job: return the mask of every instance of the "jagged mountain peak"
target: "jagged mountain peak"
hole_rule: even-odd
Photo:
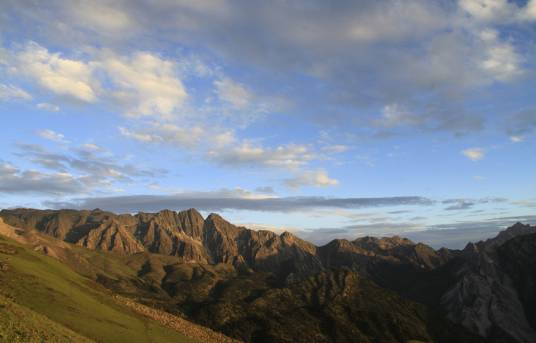
[[[488,250],[492,250],[500,246],[511,239],[520,236],[536,233],[536,226],[533,226],[519,222],[517,222],[511,226],[500,232],[497,236],[478,243],[481,246]]]
[[[389,249],[397,246],[414,245],[416,244],[409,239],[400,237],[395,235],[391,237],[385,237],[377,238],[379,237],[366,236],[358,238],[353,241],[353,244],[357,245],[361,247],[368,248],[373,247],[383,249]]]

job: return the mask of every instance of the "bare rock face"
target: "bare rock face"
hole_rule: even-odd
[[[144,247],[135,239],[125,226],[115,219],[111,219],[105,221],[97,227],[88,232],[88,233],[77,241],[77,244],[93,250],[99,250],[110,251],[122,254],[130,254],[144,251]]]
[[[536,237],[535,233],[513,238],[498,248],[497,252],[502,269],[510,276],[517,291],[520,300],[522,301],[527,319],[532,328],[536,328]]]
[[[488,337],[495,342],[536,342],[536,330],[528,322],[524,307],[522,302],[523,298],[519,296],[522,283],[518,282],[516,288],[515,278],[528,273],[511,273],[508,267],[505,268],[505,256],[511,257],[513,252],[501,257],[497,251],[506,241],[520,235],[519,239],[523,240],[525,235],[535,231],[534,227],[517,224],[512,227],[500,233],[496,238],[474,244],[470,242],[458,257],[463,260],[456,272],[458,281],[441,297],[442,307],[447,311],[447,315],[453,322],[458,323],[484,337]],[[525,263],[524,268],[536,268],[536,260],[525,258],[518,261],[510,259],[508,263]]]
[[[444,253],[441,253],[421,243],[415,243],[408,239],[395,236],[389,238],[385,237],[383,238],[367,237],[359,238],[351,242],[343,239],[335,240],[322,247],[319,248],[319,253],[325,266],[336,267],[344,266],[359,269],[363,272],[363,268],[372,264],[376,265],[381,262],[397,265],[406,265],[429,270],[437,267],[447,262],[450,257]]]
[[[274,272],[280,277],[291,282],[297,277],[301,277],[333,267],[350,267],[356,270],[363,271],[379,261],[391,264],[411,265],[417,268],[429,269],[441,264],[447,258],[424,245],[415,243],[401,237],[381,238],[364,237],[351,242],[344,240],[336,240],[322,247],[318,247],[287,232],[279,235],[269,231],[257,231],[233,225],[217,214],[210,214],[205,220],[195,208],[179,212],[165,210],[155,213],[143,213],[118,215],[98,209],[90,211],[61,210],[57,211],[46,210],[17,209],[0,211],[0,217],[13,226],[29,230],[36,230],[64,241],[88,248],[124,254],[147,252],[180,257],[186,262],[215,264],[220,263],[230,264],[239,270],[247,272],[252,270]]]
[[[204,237],[205,246],[211,255],[212,263],[229,263],[239,267],[243,264],[260,271],[275,271],[279,274],[286,276],[292,273],[304,274],[323,269],[322,265],[316,254],[317,248],[313,244],[306,242],[287,232],[278,235],[269,231],[255,231],[232,225],[217,214],[210,214],[205,222]]]
[[[204,222],[204,220],[200,213],[194,209],[190,209],[182,212],[176,212],[168,210],[161,211],[155,214],[140,213],[135,216],[137,220],[134,235],[143,245],[149,252],[183,257],[187,261],[203,262],[208,263],[208,256],[201,242],[201,238]]]
[[[91,249],[115,252],[121,254],[132,254],[146,251],[147,252],[180,257],[186,262],[205,263],[215,264],[220,263],[230,264],[242,270],[280,271],[286,275],[292,273],[306,273],[323,269],[322,265],[316,254],[317,247],[288,233],[280,235],[267,231],[255,231],[233,225],[217,214],[211,214],[205,220],[197,210],[191,209],[180,212],[165,210],[155,213],[139,213],[135,215],[124,214],[118,215],[98,209],[91,211],[62,210],[56,211],[46,210],[17,209],[0,211],[0,217],[13,226],[28,230],[36,230],[59,239]]]

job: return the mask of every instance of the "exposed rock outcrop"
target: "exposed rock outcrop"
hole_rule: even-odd
[[[488,337],[494,342],[536,342],[536,327],[528,322],[523,303],[527,304],[528,299],[523,299],[523,295],[527,293],[526,284],[518,279],[531,274],[525,271],[521,273],[514,272],[514,268],[534,269],[536,265],[535,255],[521,257],[517,260],[512,244],[505,248],[501,246],[516,236],[516,242],[524,242],[526,235],[536,232],[536,228],[518,223],[502,232],[496,237],[483,242],[476,243],[469,243],[458,257],[463,263],[457,262],[456,277],[457,281],[441,298],[442,307],[447,311],[449,319],[466,327],[484,337]],[[526,247],[519,250],[528,251]],[[529,292],[534,293],[534,287]],[[504,253],[507,248],[510,252]]]

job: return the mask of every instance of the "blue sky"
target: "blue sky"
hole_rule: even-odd
[[[289,230],[320,245],[335,237],[350,238],[366,235],[404,235],[438,246],[461,247],[466,240],[481,239],[518,220],[536,222],[536,194],[536,102],[536,2],[496,0],[427,1],[224,1],[50,1],[45,3],[6,0],[0,4],[0,113],[4,119],[0,148],[0,207],[89,208],[99,207],[120,212],[150,211],[198,207],[205,215],[216,210],[233,222],[255,228]]]

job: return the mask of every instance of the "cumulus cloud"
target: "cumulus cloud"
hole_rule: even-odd
[[[0,101],[19,100],[31,100],[32,96],[28,93],[22,89],[13,85],[0,84]]]
[[[39,136],[45,139],[59,143],[68,143],[68,142],[63,134],[59,133],[49,129],[42,129],[44,130],[40,130],[37,132]]]
[[[28,42],[21,50],[16,53],[14,65],[10,71],[22,74],[35,81],[44,88],[56,94],[64,96],[68,96],[81,101],[88,102],[94,102],[97,98],[95,87],[96,83],[92,76],[92,66],[80,60],[65,58],[59,53],[51,53],[45,48],[34,42]]]
[[[314,171],[302,171],[293,177],[284,180],[284,183],[287,187],[296,189],[302,187],[310,186],[319,187],[335,186],[339,184],[338,180],[330,178],[325,170],[316,170]]]
[[[29,79],[33,80],[43,88],[55,94],[90,103],[104,99],[110,99],[119,105],[124,114],[133,117],[153,116],[158,117],[172,117],[183,104],[187,97],[186,89],[178,75],[178,68],[175,61],[162,58],[150,52],[138,51],[128,55],[118,55],[105,50],[97,51],[84,58],[69,58],[60,53],[51,52],[46,48],[34,42],[29,42],[11,54],[11,58],[7,61],[9,73],[17,75],[23,75]],[[13,86],[0,86],[0,95],[5,94],[10,96],[29,99],[29,95],[23,91]],[[55,111],[60,110],[56,105],[41,103],[36,106],[44,110]]]
[[[10,18],[25,18],[45,32],[42,36],[60,45],[74,43],[95,45],[140,46],[139,36],[153,49],[152,39],[172,45],[199,46],[229,62],[242,64],[256,71],[265,71],[261,86],[286,84],[290,87],[283,91],[303,108],[310,106],[310,112],[330,111],[334,105],[351,105],[348,111],[340,110],[338,125],[360,125],[364,122],[383,130],[395,129],[397,123],[421,129],[448,130],[457,133],[481,129],[482,117],[465,109],[464,95],[494,83],[512,82],[526,73],[527,50],[519,48],[523,42],[514,35],[508,36],[498,34],[501,25],[511,25],[514,29],[535,19],[536,2],[531,0],[525,6],[506,0],[461,0],[457,2],[410,0],[402,2],[393,0],[340,2],[336,5],[319,3],[307,4],[301,1],[254,5],[247,1],[218,1],[202,6],[188,1],[172,2],[122,2],[94,1],[90,6],[83,2],[54,2],[45,6],[39,3],[11,2],[4,7]],[[109,53],[107,61],[96,61],[111,71],[114,88],[110,93],[132,116],[173,115],[189,97],[181,78],[169,72],[169,68],[180,69],[183,64],[150,52],[136,52],[124,55]],[[239,83],[216,72],[216,78],[211,81],[220,100],[236,109],[249,109],[255,87]],[[188,64],[199,75],[208,75],[207,66]],[[161,90],[151,93],[150,83],[157,78]],[[387,114],[379,119],[369,110],[371,106]],[[362,120],[355,120],[356,108],[367,111]],[[14,27],[15,19],[8,19],[5,28]],[[307,85],[292,83],[305,76]],[[317,120],[316,114],[303,114]],[[335,121],[334,116],[323,120]],[[158,65],[159,75],[153,65]]]
[[[482,70],[494,80],[505,81],[509,81],[523,74],[521,58],[511,43],[507,42],[503,42],[499,40],[497,31],[486,29],[480,33],[480,38],[484,43],[485,53],[479,65]]]
[[[470,148],[463,150],[461,153],[466,157],[472,161],[478,161],[484,158],[485,156],[485,150],[481,148]]]
[[[536,1],[532,0],[528,0],[524,6],[520,6],[515,2],[507,0],[460,0],[458,3],[461,10],[471,17],[471,19],[489,24],[496,23],[500,24],[523,21],[529,21],[536,20]]]
[[[126,110],[126,114],[133,117],[154,116],[160,116],[169,117],[183,104],[187,97],[187,92],[182,82],[177,75],[175,63],[148,52],[138,52],[128,57],[117,56],[113,55],[104,57],[98,64],[107,73],[114,86],[112,95]]]
[[[512,18],[514,14],[518,9],[516,5],[507,0],[460,0],[458,3],[461,10],[465,12],[474,19],[481,21],[490,22],[500,20],[500,21]]]

